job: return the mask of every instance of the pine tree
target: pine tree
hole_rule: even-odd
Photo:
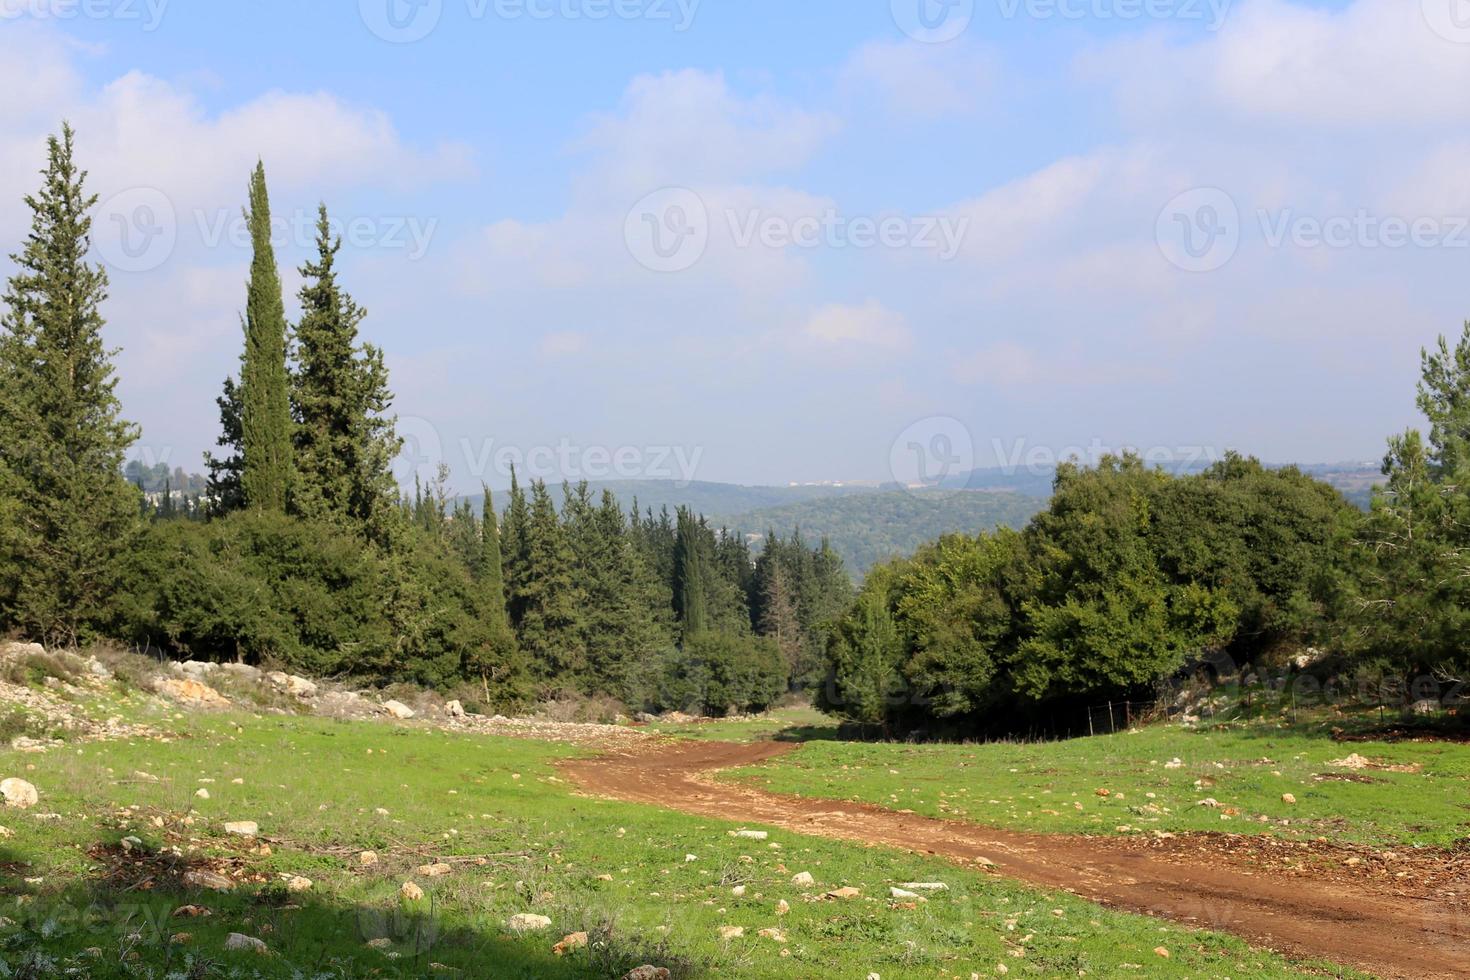
[[[78,170],[73,159],[73,130],[65,125],[60,138],[50,137],[41,191],[25,200],[32,213],[31,231],[21,251],[11,257],[17,271],[9,280],[0,327],[0,596],[7,618],[46,643],[73,644],[105,620],[118,582],[123,559],[139,526],[137,493],[121,474],[126,449],[137,439],[137,429],[121,418],[112,359],[117,352],[104,347],[100,307],[108,292],[106,271],[88,263],[90,210],[97,199],[84,191],[86,173]]]
[[[252,176],[246,217],[251,233],[253,254],[244,321],[245,343],[238,394],[241,429],[241,491],[246,507],[280,512],[286,508],[292,480],[292,426],[287,367],[287,328],[281,286],[271,239],[270,209],[263,164],[259,163]]]
[[[707,591],[709,574],[702,526],[687,508],[679,508],[674,550],[673,589],[675,608],[681,628],[681,636],[685,641],[708,628],[709,618]]]
[[[323,204],[318,213],[317,258],[300,269],[304,282],[300,292],[302,316],[294,332],[297,369],[291,376],[292,407],[295,419],[295,472],[293,507],[306,516],[344,521],[382,543],[388,535],[387,520],[397,491],[390,467],[401,447],[392,419],[384,415],[393,403],[382,351],[370,344],[358,344],[358,329],[367,313],[339,286],[335,265],[342,241],[332,238],[327,209]]]
[[[585,648],[582,643],[581,620],[584,596],[575,578],[575,558],[544,482],[538,481],[532,486],[532,499],[524,539],[526,561],[522,579],[517,585],[515,604],[520,610],[518,633],[521,646],[531,659],[532,667],[545,684],[547,691],[554,694],[576,689],[586,667]]]
[[[798,615],[795,599],[786,581],[786,574],[778,562],[771,562],[763,584],[759,633],[775,641],[791,674],[795,676],[801,668],[805,645],[805,638]]]
[[[481,523],[481,551],[478,566],[478,577],[491,615],[497,618],[500,625],[508,626],[508,618],[500,534],[491,491],[487,485],[482,485],[483,497]]]
[[[527,538],[529,519],[529,510],[525,495],[518,481],[516,471],[512,467],[510,497],[502,531],[502,564],[506,594],[507,611],[512,625],[519,631],[523,617],[521,599],[529,572],[529,556],[527,550]]]
[[[221,432],[217,440],[217,445],[228,450],[228,454],[218,457],[210,453],[205,454],[205,465],[209,472],[207,494],[211,502],[211,511],[217,515],[240,510],[245,506],[241,480],[243,469],[241,450],[243,438],[239,387],[233,378],[228,377],[224,380],[222,393],[216,400],[220,415]]]

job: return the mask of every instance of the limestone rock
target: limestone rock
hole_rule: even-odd
[[[396,700],[391,700],[384,703],[383,707],[387,713],[396,718],[402,720],[406,720],[415,717],[416,713],[413,709],[402,703]]]
[[[561,956],[572,950],[587,947],[589,939],[587,932],[574,932],[563,937],[553,948],[554,955]]]
[[[233,890],[234,882],[223,875],[206,869],[193,869],[183,873],[182,880],[186,886],[220,892],[228,892]]]
[[[257,836],[259,831],[258,824],[253,821],[231,821],[224,824],[225,833],[230,835],[252,837]]]
[[[815,883],[812,875],[808,872],[800,872],[791,879],[792,884],[798,886],[811,886]]]
[[[404,883],[400,889],[400,895],[402,899],[409,901],[416,901],[420,900],[424,897],[424,893],[420,886],[413,882],[409,881]]]
[[[262,940],[237,933],[230,933],[226,940],[225,945],[225,950],[248,951],[263,955],[269,952],[267,945]]]
[[[217,691],[200,681],[189,678],[180,679],[164,678],[156,681],[154,687],[156,692],[182,702],[201,706],[218,707],[226,707],[231,703]]]
[[[39,801],[39,795],[35,786],[29,782],[19,778],[11,777],[0,781],[0,794],[3,798],[6,806],[23,809],[35,806]]]
[[[516,932],[541,931],[550,928],[552,922],[550,918],[543,915],[528,913],[521,913],[512,916],[507,923],[508,928]]]

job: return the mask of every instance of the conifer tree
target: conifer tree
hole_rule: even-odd
[[[516,471],[512,467],[509,505],[507,509],[501,535],[502,563],[507,610],[512,625],[519,631],[522,619],[521,599],[528,573],[529,557],[527,553],[527,526],[529,522],[529,509],[524,492],[518,481]]]
[[[97,199],[85,192],[85,173],[74,164],[74,133],[64,125],[60,138],[50,137],[41,191],[25,199],[32,213],[31,231],[20,252],[11,256],[17,272],[9,279],[0,326],[0,599],[8,619],[47,643],[74,644],[106,618],[121,574],[121,562],[139,525],[137,493],[122,475],[123,460],[138,431],[121,418],[111,351],[103,343],[101,305],[108,293],[106,271],[87,262],[92,207]]]
[[[705,630],[709,624],[708,602],[707,598],[708,570],[701,525],[687,508],[679,508],[674,550],[673,589],[675,608],[681,628],[681,636],[685,641]]]
[[[327,208],[322,204],[317,220],[317,258],[300,269],[304,282],[300,292],[302,315],[294,333],[297,369],[291,376],[291,398],[295,422],[295,482],[292,505],[305,516],[338,520],[366,533],[371,539],[385,542],[396,488],[390,467],[401,447],[392,419],[385,416],[392,402],[382,350],[368,344],[358,344],[358,327],[367,314],[339,284],[335,264],[341,241],[332,237]]]
[[[580,627],[584,595],[575,577],[575,558],[544,482],[533,483],[529,518],[524,533],[525,569],[517,588],[516,604],[520,612],[518,634],[521,646],[530,658],[532,666],[551,694],[574,689],[583,678],[586,662]]]
[[[483,485],[483,497],[481,521],[481,550],[478,565],[478,576],[490,613],[499,620],[499,625],[508,625],[502,552],[499,529],[491,491],[487,485]]]
[[[263,164],[259,162],[251,178],[246,216],[251,234],[253,254],[244,321],[245,342],[238,396],[241,437],[241,492],[246,507],[281,512],[286,508],[292,479],[292,426],[287,367],[287,329],[281,285],[271,238],[271,216]]]

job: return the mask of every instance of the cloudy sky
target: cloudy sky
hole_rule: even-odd
[[[139,454],[194,469],[217,433],[213,397],[236,363],[248,252],[239,236],[246,177],[258,155],[268,167],[287,291],[294,294],[317,201],[326,201],[346,237],[345,282],[371,312],[363,332],[388,352],[400,417],[420,463],[443,457],[464,490],[518,458],[540,475],[689,477],[750,483],[907,478],[928,457],[981,466],[1043,460],[1076,448],[1133,446],[1190,455],[1236,448],[1272,461],[1376,460],[1387,434],[1412,423],[1418,349],[1470,316],[1470,137],[1470,7],[1461,0],[526,0],[251,0],[0,0],[0,237],[9,251],[21,240],[46,134],[69,118],[101,203],[94,246],[113,276],[108,336],[118,347],[125,411],[143,427]]]

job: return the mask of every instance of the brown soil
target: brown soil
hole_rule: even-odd
[[[1064,890],[1102,904],[1239,935],[1256,945],[1298,957],[1327,959],[1387,977],[1462,977],[1470,974],[1470,856],[1442,851],[1427,855],[1409,851],[1391,855],[1319,842],[1307,844],[1235,835],[1191,835],[1149,840],[1027,834],[895,812],[869,805],[785,796],[712,779],[715,771],[761,763],[798,748],[788,743],[651,742],[613,751],[599,758],[563,763],[564,772],[592,794],[729,820],[746,821],[819,836],[890,846],[972,863],[981,858],[995,862],[999,873],[1036,885]]]

